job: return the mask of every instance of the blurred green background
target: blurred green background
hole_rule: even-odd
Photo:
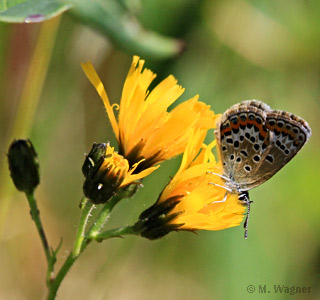
[[[287,110],[306,119],[314,132],[310,141],[288,165],[270,180],[250,193],[253,204],[250,220],[248,240],[244,240],[242,226],[217,232],[172,233],[162,239],[153,242],[135,237],[111,240],[90,246],[84,253],[68,274],[59,291],[59,299],[213,299],[320,299],[320,203],[318,194],[320,137],[319,133],[320,97],[320,2],[316,0],[303,1],[295,0],[270,1],[256,0],[203,1],[191,0],[142,0],[137,16],[145,28],[185,41],[186,49],[181,55],[164,60],[147,57],[146,66],[158,74],[156,83],[172,73],[186,89],[181,102],[198,93],[201,100],[211,105],[215,113],[221,113],[235,103],[248,99],[260,99],[276,109]],[[56,247],[62,236],[63,245],[58,257],[58,267],[71,249],[79,216],[78,205],[82,195],[83,177],[81,171],[84,156],[94,142],[110,141],[116,145],[112,131],[101,101],[80,67],[80,62],[92,61],[104,83],[110,98],[115,102],[119,100],[123,83],[133,55],[139,53],[122,50],[105,36],[78,22],[66,13],[56,19],[36,24],[0,24],[0,166],[1,174],[0,189],[1,229],[0,252],[0,300],[43,299],[46,292],[45,281],[46,262],[24,195],[15,191],[7,170],[6,153],[11,138],[30,137],[39,155],[41,166],[41,184],[35,193],[50,244]],[[144,188],[132,199],[122,201],[113,212],[110,227],[135,223],[140,212],[153,203],[164,186],[177,169],[182,158],[178,157],[162,164],[161,168],[144,180]],[[21,107],[28,86],[33,93],[44,79],[44,85],[37,104],[30,102],[35,111],[27,117],[27,125],[20,125],[18,110],[26,114],[30,108]],[[304,287],[311,287],[310,293],[302,294],[275,293],[274,285]],[[40,66],[40,73],[28,72],[33,56],[35,69]],[[15,136],[15,127],[22,126],[21,133],[28,126],[24,136]],[[259,293],[259,287],[265,286],[270,293]],[[252,294],[247,291],[249,284],[257,288]],[[38,41],[44,26],[48,26],[42,36],[42,44]],[[214,137],[211,131],[208,141]]]

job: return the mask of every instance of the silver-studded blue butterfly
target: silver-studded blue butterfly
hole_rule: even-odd
[[[311,136],[311,129],[306,121],[299,117],[288,112],[277,110],[272,110],[269,106],[262,102],[255,100],[247,100],[233,106],[223,113],[217,125],[217,129],[215,132],[218,148],[223,166],[223,175],[219,175],[224,179],[225,183],[224,189],[231,193],[237,193],[241,202],[248,206],[247,217],[244,225],[245,229],[245,238],[247,238],[247,234],[250,206],[248,191],[253,188],[261,184],[270,178],[275,174],[296,155]]]

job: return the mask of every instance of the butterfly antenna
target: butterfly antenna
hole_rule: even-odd
[[[239,194],[239,200],[242,201],[243,204],[247,205],[247,214],[246,219],[244,223],[245,232],[244,237],[246,239],[247,239],[248,233],[248,227],[250,212],[250,204],[254,201],[250,201],[248,192],[246,191]]]
[[[247,239],[248,235],[248,225],[249,221],[250,209],[250,202],[251,201],[247,202],[247,215],[244,225],[245,231],[244,238]]]

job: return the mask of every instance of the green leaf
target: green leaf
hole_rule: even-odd
[[[134,14],[135,6],[128,5],[129,1],[121,0],[68,0],[73,2],[74,6],[69,12],[74,17],[84,24],[99,31],[111,40],[115,46],[129,53],[139,55],[145,58],[162,59],[167,59],[175,56],[184,50],[184,43],[179,40],[158,34],[158,33],[144,29]]]
[[[139,55],[145,58],[164,59],[170,58],[182,52],[184,48],[184,43],[179,40],[161,35],[146,29],[140,24],[136,16],[139,9],[139,0],[0,0],[0,3],[8,5],[9,1],[11,7],[4,11],[0,12],[0,21],[18,23],[33,23],[45,21],[58,15],[67,10],[82,23],[99,31],[110,39],[115,46],[130,53]]]
[[[0,0],[0,12],[7,10],[9,8],[14,6],[18,4],[27,1],[25,0]]]
[[[0,21],[6,22],[21,23],[30,23],[41,22],[52,18],[62,13],[72,7],[72,5],[62,2],[62,0],[4,0],[0,0],[0,8],[2,8],[4,3],[8,8],[0,13]]]

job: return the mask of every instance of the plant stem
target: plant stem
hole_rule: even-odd
[[[55,299],[58,288],[59,288],[62,281],[71,267],[78,257],[79,256],[73,256],[73,253],[70,253],[65,262],[62,266],[56,277],[49,287],[49,290],[47,300],[53,300]]]
[[[81,252],[77,255],[79,256],[74,256],[73,253],[70,253],[65,262],[61,268],[54,281],[50,287],[48,296],[47,300],[54,300],[56,296],[57,291],[61,283],[73,264],[89,243],[87,242],[88,243],[83,243],[83,247],[81,248]],[[118,228],[103,232],[103,233],[95,235],[94,239],[98,241],[102,241],[102,240],[106,239],[123,235],[132,234],[139,234],[135,231],[134,231],[132,226],[125,226],[127,227]]]
[[[85,229],[90,215],[92,210],[95,206],[89,199],[83,199],[84,205],[82,209],[82,213],[81,215],[79,224],[75,241],[73,251],[72,253],[74,257],[76,257],[80,254],[82,243],[85,237]]]
[[[49,266],[51,259],[51,254],[48,242],[44,231],[40,217],[40,213],[38,209],[37,204],[35,200],[33,192],[31,193],[26,193],[30,208],[30,213],[33,220],[37,228],[42,244],[46,257]]]
[[[140,234],[135,230],[134,231],[134,226],[125,226],[127,227],[122,227],[109,230],[106,231],[96,235],[93,237],[91,238],[99,242],[104,241],[102,240],[108,239],[114,237],[120,237],[123,235],[127,235],[131,234],[136,235]]]
[[[73,264],[84,250],[89,244],[91,240],[96,236],[107,221],[111,212],[113,208],[122,198],[118,196],[114,196],[109,202],[105,204],[95,222],[86,234],[84,233],[88,218],[92,209],[94,205],[88,200],[84,205],[83,211],[81,215],[79,227],[78,229],[74,246],[72,253],[70,253],[65,262],[62,266],[55,279],[50,283],[49,290],[47,300],[51,300],[55,299],[58,290],[63,280]]]
[[[118,196],[114,196],[109,202],[105,204],[100,213],[96,221],[92,226],[89,231],[86,237],[86,243],[89,243],[91,239],[95,239],[95,238],[99,233],[99,232],[104,225],[106,223],[113,208],[113,207],[123,198]]]

